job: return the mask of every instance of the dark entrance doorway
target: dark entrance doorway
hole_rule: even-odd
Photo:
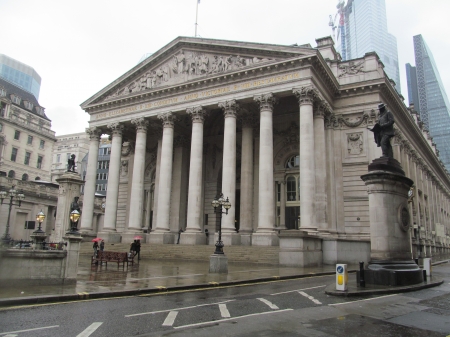
[[[300,207],[298,206],[294,207],[286,207],[286,217],[285,222],[287,230],[288,229],[298,229],[299,225],[299,223]]]

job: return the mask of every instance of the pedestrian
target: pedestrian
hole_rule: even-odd
[[[140,249],[141,247],[140,240],[135,240],[135,255],[138,255],[138,260],[140,260]]]
[[[93,245],[94,255],[94,257],[97,257],[97,253],[99,246],[97,241],[95,241]]]
[[[105,244],[103,239],[100,244],[100,251],[104,251]]]
[[[130,253],[133,258],[136,254],[135,250],[136,244],[136,240],[135,240],[131,243],[130,248]]]

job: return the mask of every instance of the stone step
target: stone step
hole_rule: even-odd
[[[175,259],[198,260],[207,261],[216,248],[212,245],[167,245],[147,244],[143,243],[141,246],[141,254],[142,258],[161,259]],[[266,264],[278,264],[279,258],[279,247],[275,246],[266,247],[258,246],[231,246],[223,248],[230,262],[244,262]],[[129,252],[130,244],[120,243],[115,244],[106,244],[105,250]],[[93,251],[91,242],[84,242],[81,245],[80,255],[91,255]]]

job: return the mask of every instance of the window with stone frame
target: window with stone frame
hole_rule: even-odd
[[[38,156],[37,163],[37,168],[40,169],[42,168],[43,157],[42,156]]]
[[[40,149],[44,149],[45,145],[45,141],[44,140],[40,140],[39,150]]]
[[[27,145],[32,145],[33,141],[33,136],[29,135],[28,134]]]
[[[20,131],[16,130],[15,129],[14,138],[15,140],[19,140],[20,138]]]
[[[31,153],[30,152],[26,152],[25,155],[24,163],[25,165],[29,165],[31,156]]]
[[[24,173],[22,176],[22,181],[28,181],[28,174]]]
[[[21,99],[19,96],[12,94],[11,95],[11,101],[16,104],[19,105],[20,105]]]
[[[11,156],[11,161],[15,162],[17,158],[18,149],[13,147],[12,149]]]
[[[15,178],[15,171],[14,170],[10,170],[8,173],[8,177],[11,178]]]

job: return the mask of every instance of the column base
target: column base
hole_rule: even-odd
[[[255,246],[278,246],[279,244],[279,239],[278,235],[274,232],[265,232],[261,233],[253,233],[251,240],[252,245]]]
[[[228,246],[236,245],[240,245],[241,243],[240,234],[239,234],[235,232],[231,232],[225,233],[223,231],[221,237],[225,247]],[[215,233],[214,238],[214,245],[218,240],[218,233]]]
[[[139,236],[143,238],[139,240],[142,242],[140,243],[146,243],[146,235],[145,235],[141,232],[127,232],[121,234],[123,244],[124,243],[131,243],[135,240],[134,238],[135,236]]]
[[[180,240],[180,244],[185,245],[206,245],[207,243],[207,237],[205,233],[201,232],[194,233],[190,232],[183,232],[185,233],[181,233]]]
[[[241,241],[241,245],[244,246],[251,246],[252,242],[252,233],[240,233]]]
[[[97,236],[101,238],[106,242],[104,243],[118,243],[122,242],[121,234],[120,234],[116,232],[100,232],[96,234],[98,235]],[[85,237],[84,233],[83,236],[84,237]]]
[[[146,242],[152,244],[173,244],[177,241],[175,239],[178,234],[177,232],[177,234],[170,232],[152,232],[150,233],[145,235],[146,237]]]
[[[97,237],[97,233],[92,231],[93,230],[80,230],[81,235],[83,238],[83,242],[91,242],[91,240]]]
[[[318,228],[316,227],[312,227],[313,226],[309,227],[300,227],[299,230],[300,231],[308,235],[318,235],[319,233]]]
[[[209,273],[228,273],[228,259],[225,254],[212,254],[210,257],[210,262]]]

